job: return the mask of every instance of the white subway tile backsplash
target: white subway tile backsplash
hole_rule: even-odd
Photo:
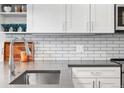
[[[106,54],[106,51],[94,51],[94,53],[95,53],[98,54],[96,53],[101,54]]]
[[[50,47],[49,50],[54,51],[62,51],[62,48],[55,47],[53,48]]]
[[[55,51],[55,53],[60,54],[67,54],[71,52],[67,51]],[[70,51],[72,52],[70,53],[76,53],[74,52]]]
[[[96,58],[92,57],[82,57],[81,60],[94,60]]]
[[[87,40],[88,44],[100,44],[102,42],[100,41],[94,41],[96,40],[92,41],[89,40],[88,42]],[[105,42],[105,41],[104,40],[104,42]]]
[[[95,53],[91,54],[93,53],[87,55],[90,57],[100,57],[102,55],[98,54],[93,54]]]
[[[89,48],[94,48],[95,45],[93,44],[85,44],[84,46],[88,48],[91,47]]]
[[[109,40],[113,41],[117,41],[118,40],[119,42],[119,38],[115,38],[111,37],[112,38],[106,38],[106,40],[111,41]]]
[[[117,44],[124,44],[124,41],[115,41],[112,43]]]
[[[120,54],[124,55],[124,54],[121,53],[124,53],[124,51],[119,51]]]
[[[119,44],[120,49],[121,47],[124,48],[124,44]]]
[[[86,50],[93,51],[93,50],[96,51],[100,50],[100,48],[97,48],[93,47],[95,48],[89,48]]]
[[[122,47],[117,47],[119,48],[113,48],[115,52],[117,50],[120,51],[118,50],[124,51],[124,48]]]
[[[105,44],[95,44],[94,47],[97,48],[103,48],[108,46]]]
[[[56,54],[52,53],[54,54],[50,54],[50,57],[62,57],[62,54]]]
[[[56,51],[52,51],[48,50],[50,51],[43,51],[43,53],[55,54],[56,54]]]
[[[112,51],[114,49],[112,47],[108,48],[109,47],[105,47],[100,49],[102,51]]]
[[[119,44],[107,44],[107,47],[110,48],[118,48],[119,46]]]
[[[67,58],[59,57],[61,58],[58,57],[54,60],[68,60],[68,58]]]
[[[122,40],[123,42],[124,38],[119,38],[120,42]]]
[[[94,38],[90,37],[92,38],[88,38],[86,37],[81,39],[84,41],[94,41]]]
[[[82,58],[80,57],[69,57],[68,60],[82,60]]]
[[[119,53],[119,51],[105,51],[108,53],[113,53],[111,54]]]
[[[25,37],[26,39],[34,42],[35,52],[35,56],[34,54],[35,60],[43,60],[41,61],[47,60],[108,60],[111,58],[119,58],[124,57],[124,35],[122,34],[73,34],[69,33],[71,34],[20,34],[22,35],[14,34],[6,34],[6,40],[10,40],[14,37],[18,36],[19,37]],[[80,53],[76,51],[76,46],[78,45],[82,45],[84,50],[85,51],[81,51]],[[58,62],[60,61],[56,61]]]
[[[94,38],[95,42],[96,40],[100,41],[98,40],[102,41],[107,39],[102,37],[103,38],[98,37],[100,38]]]
[[[86,51],[83,53],[89,54],[94,53],[94,51]]]
[[[74,47],[67,47],[69,48],[66,47],[61,49],[64,51],[76,51],[76,48]]]

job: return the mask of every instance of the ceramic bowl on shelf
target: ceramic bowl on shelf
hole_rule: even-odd
[[[26,27],[27,29],[26,24],[19,24],[19,27],[21,27],[23,32],[26,32]]]
[[[11,32],[18,32],[18,29],[21,28],[23,30],[20,32],[26,32],[26,28],[27,28],[26,24],[1,24],[1,26],[3,30],[1,31],[5,32],[9,32],[11,27],[11,30],[14,30]]]
[[[2,25],[0,23],[0,32],[4,32],[4,29]]]
[[[17,24],[11,24],[11,25],[13,28],[13,32],[17,32],[19,25]]]
[[[8,32],[10,27],[10,25],[8,24],[1,24],[2,27],[4,32]]]
[[[4,5],[3,7],[3,11],[6,12],[11,12],[12,10],[12,9],[11,5]]]

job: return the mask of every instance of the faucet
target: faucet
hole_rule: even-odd
[[[26,38],[21,37],[23,38],[19,38],[15,37],[15,38],[11,40],[10,45],[10,50],[9,59],[9,63],[10,73],[13,75],[15,75],[15,67],[13,53],[13,46],[14,42],[18,40],[22,40],[24,43],[26,51],[27,56],[31,55],[30,48],[29,50],[28,43],[25,39]]]

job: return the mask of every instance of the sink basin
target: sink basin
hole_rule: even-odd
[[[9,83],[12,84],[18,84],[33,85],[48,84],[59,84],[60,76],[60,70],[28,70],[26,71],[14,80],[11,82]]]

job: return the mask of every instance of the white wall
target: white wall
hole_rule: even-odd
[[[5,39],[5,34],[0,34],[0,61],[3,61],[3,57],[2,53],[3,49],[2,51]]]

